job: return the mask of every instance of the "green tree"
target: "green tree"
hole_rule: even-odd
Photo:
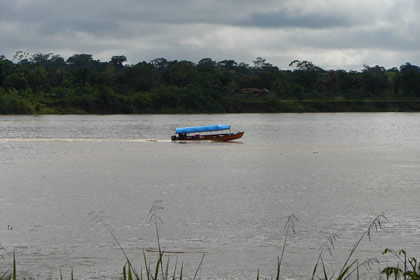
[[[3,87],[4,85],[4,81],[8,75],[9,75],[12,70],[14,66],[12,62],[8,60],[3,56],[0,56],[0,87]]]
[[[203,72],[210,72],[214,71],[216,66],[216,62],[214,61],[210,58],[203,58],[198,62],[197,67],[196,65],[198,71]]]
[[[400,79],[401,87],[405,96],[420,96],[420,67],[406,63],[407,64],[401,66],[400,69]]]
[[[150,60],[150,65],[151,64],[157,69],[161,70],[165,69],[169,66],[169,62],[164,58],[157,58],[155,59],[151,61]]]
[[[73,83],[83,86],[87,86],[91,84],[93,75],[95,71],[99,67],[99,62],[94,60],[93,59],[91,54],[75,54],[67,59],[67,63],[70,67],[70,71],[72,79],[73,79]]]
[[[123,76],[123,82],[127,83],[130,89],[134,91],[147,91],[151,90],[154,86],[157,80],[156,73],[154,67],[150,64],[145,62],[141,62],[129,68],[124,71]]]
[[[91,54],[75,54],[67,59],[67,64],[76,66],[77,67],[88,67],[92,65],[93,59]]]
[[[394,67],[394,68],[387,70],[385,74],[387,78],[388,83],[388,87],[393,90],[392,91],[394,96],[397,97],[399,96],[400,87],[399,82],[400,84],[400,73],[398,69]]]
[[[7,76],[4,81],[4,87],[8,89],[13,89],[20,90],[26,88],[27,84],[27,80],[22,76],[17,73],[14,73]]]
[[[26,79],[30,88],[34,90],[34,92],[38,92],[42,86],[46,86],[47,73],[44,67],[37,65],[27,73]]]
[[[326,71],[309,61],[305,61],[293,60],[289,65],[289,67],[296,67],[292,74],[292,78],[294,82],[304,87],[306,92],[311,93],[317,90],[321,85],[320,81],[324,78],[323,77],[326,73]]]
[[[127,60],[126,56],[120,55],[122,56],[112,56],[111,59],[110,63],[114,66],[116,71],[118,72],[121,71],[124,67],[123,62],[124,64]]]
[[[197,75],[197,71],[194,64],[192,62],[186,61],[174,61],[170,63],[168,71],[168,75],[169,81],[171,85],[175,85],[180,87],[184,87],[189,84],[194,83]]]
[[[388,86],[388,82],[387,78],[385,74],[386,70],[385,68],[377,65],[373,67],[369,67],[368,65],[364,65],[364,69],[362,71],[362,84],[364,91],[371,94],[371,95],[376,97],[385,95],[384,94],[384,89]]]
[[[14,56],[13,59],[19,61],[17,62],[21,64],[27,62],[28,62],[30,58],[30,54],[28,52],[22,51],[17,51]]]
[[[217,62],[217,66],[218,66],[226,70],[234,70],[238,65],[238,63],[236,61],[232,60],[224,60]]]
[[[256,60],[253,61],[254,65],[254,69],[261,69],[268,68],[272,67],[272,65],[268,63],[266,63],[266,59],[259,57],[257,57]]]
[[[21,76],[24,77],[25,75],[25,71],[24,66],[30,63],[29,62],[30,55],[28,52],[22,51],[17,51],[14,56],[13,59],[18,61],[18,65],[20,65]]]

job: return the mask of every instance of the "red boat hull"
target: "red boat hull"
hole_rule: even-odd
[[[229,141],[238,139],[242,137],[244,133],[245,132],[239,132],[235,133],[231,133],[211,134],[199,135],[187,136],[186,138],[182,138],[175,136],[172,137],[172,140],[187,141]]]
[[[239,132],[237,133],[222,134],[208,135],[202,135],[199,140],[204,140],[221,141],[229,141],[239,139],[243,136],[244,132]]]

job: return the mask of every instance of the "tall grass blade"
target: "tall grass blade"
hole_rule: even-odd
[[[347,273],[354,263],[354,262],[350,265],[348,266],[349,261],[364,238],[366,235],[370,241],[372,229],[373,230],[374,228],[376,232],[377,231],[382,228],[381,221],[381,219],[386,219],[386,217],[383,214],[376,216],[374,220],[371,223],[366,230],[355,244],[352,249],[339,273],[339,276],[344,277],[345,273],[344,272],[346,269]]]
[[[162,223],[163,223],[162,219],[159,217],[158,212],[159,211],[164,209],[163,207],[159,205],[162,201],[163,200],[158,200],[154,202],[149,212],[148,216],[150,217],[149,220],[151,222],[153,218],[154,221],[156,234],[158,246],[159,254],[161,258],[163,255],[162,249],[161,248],[159,232],[158,227],[158,220]],[[162,277],[162,279],[165,279],[165,275],[163,267],[163,262],[161,259],[160,265]]]
[[[180,279],[178,280],[182,280],[183,278],[183,263],[181,263],[180,277]]]
[[[276,279],[279,279],[280,275],[280,270],[284,254],[287,240],[287,237],[290,229],[291,230],[295,233],[295,220],[298,221],[298,220],[294,214],[292,214],[287,217],[287,219],[284,229],[286,231],[281,254],[280,260],[279,258],[278,263],[278,267],[277,272],[278,278]]]
[[[175,280],[176,271],[177,267],[178,257],[178,253],[177,255],[174,268],[173,277],[172,275],[172,280]]]
[[[149,275],[151,280],[152,278],[153,280],[153,277],[151,269],[151,265],[150,260],[148,264],[148,269],[150,273]]]
[[[278,262],[277,267],[277,271],[276,280],[279,280],[280,278],[280,260],[278,256],[277,258]]]
[[[132,280],[132,275],[130,266],[128,266],[128,280]]]
[[[259,280],[259,270],[258,268],[257,275],[257,279],[255,280]]]
[[[123,280],[127,280],[126,269],[126,265],[124,265],[123,270],[123,274],[122,272],[123,276]]]
[[[194,276],[193,279],[194,280],[195,280],[199,270],[200,270],[201,267],[205,256],[205,255],[204,253],[199,264],[196,271]]]
[[[157,280],[158,279],[157,276],[158,278],[159,268],[160,267],[162,260],[163,252],[159,252],[159,258],[156,265],[155,271],[155,275],[153,279]]]
[[[5,280],[9,278],[10,278],[10,276],[8,277],[5,276],[10,272],[8,271],[6,271],[1,277],[0,275],[0,280]]]
[[[164,208],[158,204],[162,202],[162,200],[159,200],[155,201],[150,210],[148,216],[149,214],[150,218],[149,221],[154,220],[155,227],[158,245],[159,251],[160,254],[161,250],[160,239],[159,235],[158,226],[157,220],[160,220],[161,223],[163,223],[162,219],[158,216],[157,212],[164,209]]]
[[[332,256],[332,252],[335,248],[334,243],[338,238],[338,235],[334,233],[332,233],[323,241],[320,247],[320,252],[317,259],[316,263],[313,270],[311,280],[314,280],[316,275],[317,270],[323,254],[325,250],[326,249],[327,249],[331,257]]]
[[[372,271],[372,266],[374,263],[378,264],[380,263],[378,259],[374,258],[370,258],[364,261],[360,264],[359,263],[359,262],[356,258],[357,263],[356,267],[354,269],[347,273],[347,276],[343,279],[346,279],[350,277],[355,271],[359,274],[359,270],[361,266],[364,266],[368,271]]]
[[[359,271],[359,264],[357,260],[357,265],[356,270],[357,268],[357,275],[356,273],[357,277],[357,280],[361,279],[360,278]]]
[[[15,251],[13,251],[13,277],[12,275],[13,279],[14,280],[16,280],[16,264]]]
[[[322,258],[321,257],[322,269],[323,267],[324,280],[328,280],[327,272],[326,271],[325,265]]]
[[[148,264],[147,265],[147,260],[146,255],[144,249],[143,250],[144,261],[145,265],[146,273],[147,280],[150,280],[150,272]]]
[[[347,279],[350,275],[351,274],[346,275],[354,264],[358,261],[356,260],[355,260],[349,265],[338,275],[337,280],[342,280]]]
[[[312,275],[311,280],[315,280],[314,279],[317,269],[319,262],[320,261],[317,261],[315,267],[314,267]]]
[[[118,246],[120,250],[123,254],[126,260],[132,271],[137,278],[139,278],[137,273],[135,269],[132,265],[125,251],[121,245],[119,241],[113,232],[112,226],[106,223],[105,222],[101,216],[96,214],[94,211],[93,211],[88,214],[95,223],[100,223],[105,226],[105,227],[111,235]]]
[[[170,259],[169,256],[167,261],[165,273],[164,280],[168,280],[169,271],[168,273],[169,267]]]

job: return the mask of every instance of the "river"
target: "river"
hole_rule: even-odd
[[[178,267],[184,262],[184,275],[193,275],[203,255],[204,259],[198,275],[201,279],[255,279],[259,268],[261,277],[270,277],[274,274],[284,241],[286,217],[292,214],[296,217],[294,232],[289,231],[280,274],[286,279],[310,279],[322,242],[332,234],[337,234],[332,255],[326,250],[323,255],[329,272],[339,270],[352,247],[377,215],[384,214],[383,228],[361,243],[355,255],[362,261],[375,256],[383,264],[396,263],[394,258],[380,255],[385,248],[405,249],[412,254],[420,252],[420,128],[420,113],[325,113],[319,114],[233,114],[199,115],[74,115],[0,116],[0,256],[0,271],[9,268],[14,250],[20,275],[42,279],[59,277],[60,269],[68,280],[72,268],[76,279],[118,279],[125,263],[124,255],[114,239],[114,235],[137,270],[143,265],[143,250],[151,262],[155,261],[157,244],[155,224],[150,219],[149,211],[154,204],[163,207],[157,213],[161,220],[157,220],[160,242],[170,260],[171,268],[178,255]],[[211,124],[228,122],[234,130],[245,130],[244,138],[231,143],[196,142],[176,143],[169,141],[175,127]]]

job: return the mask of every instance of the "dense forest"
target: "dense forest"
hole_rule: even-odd
[[[203,58],[197,63],[159,58],[150,61],[129,65],[125,56],[113,56],[107,63],[92,59],[92,54],[75,54],[66,60],[58,54],[34,54],[18,51],[11,61],[0,54],[0,114],[30,114],[93,113],[97,114],[132,113],[225,113],[248,112],[289,112],[420,111],[420,67],[406,63],[398,68],[386,69],[380,66],[365,66],[361,71],[325,70],[308,61],[292,61],[287,70],[280,69],[259,57],[250,65],[232,60],[215,61],[210,58]]]

